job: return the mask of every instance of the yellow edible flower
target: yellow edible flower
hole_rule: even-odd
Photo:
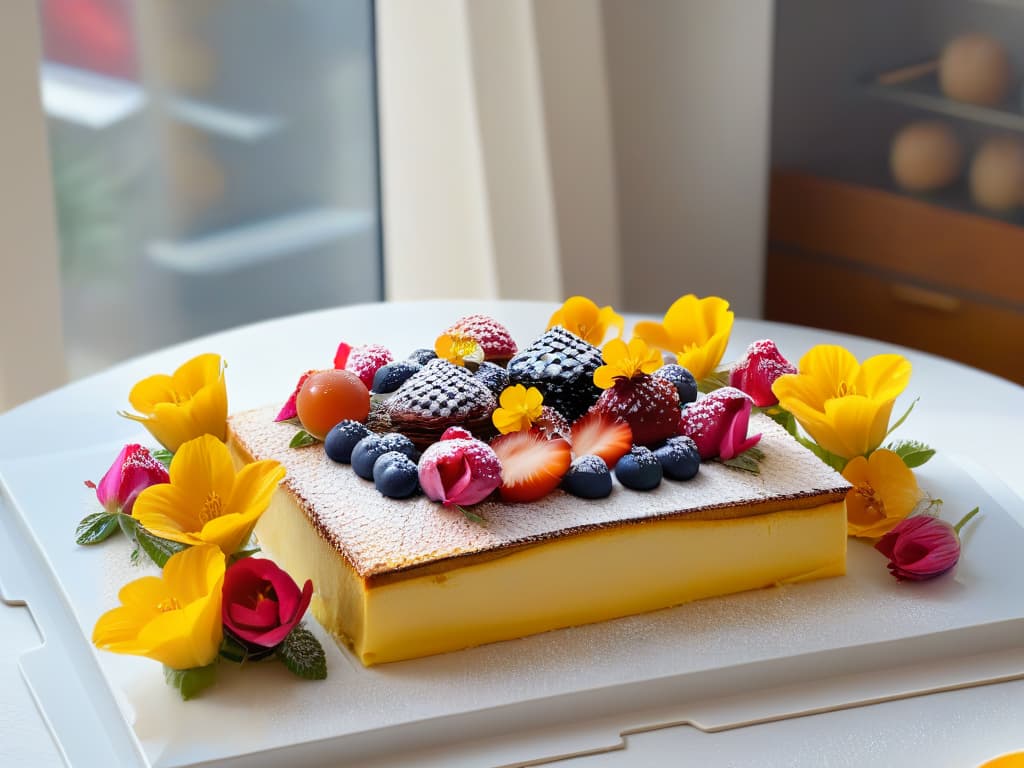
[[[129,403],[140,413],[119,412],[122,416],[140,422],[168,451],[175,452],[182,443],[204,434],[210,434],[222,441],[226,439],[227,401],[224,366],[218,354],[200,354],[180,366],[172,375],[158,374],[139,381],[129,393]]]
[[[158,537],[191,545],[208,543],[216,545],[228,556],[247,541],[258,519],[268,506],[275,489],[285,474],[284,468],[275,460],[264,460],[247,464],[236,475],[229,449],[209,434],[181,445],[169,467],[170,482],[150,486],[137,497],[133,515],[147,531]]]
[[[222,552],[216,546],[198,546],[178,552],[168,559],[160,576],[146,576],[125,585],[119,592],[120,605],[101,616],[95,626],[91,640],[99,648],[118,653],[148,657],[179,671],[204,666],[216,660],[223,635],[221,609],[225,562]]]
[[[911,363],[899,354],[883,354],[872,357],[859,364],[855,357],[843,347],[831,345],[818,345],[809,350],[800,361],[797,374],[782,375],[773,383],[772,391],[778,397],[780,406],[791,413],[812,438],[824,449],[843,458],[866,455],[877,448],[886,437],[893,404],[908,384],[911,372]]]
[[[630,379],[639,373],[652,373],[663,365],[663,358],[657,349],[651,349],[642,339],[634,338],[627,344],[620,339],[612,339],[602,349],[602,354],[605,364],[596,369],[593,378],[595,386],[604,389],[612,388],[618,378]]]
[[[492,414],[492,420],[496,428],[503,434],[518,431],[529,430],[534,422],[541,417],[543,406],[543,395],[536,387],[525,388],[521,383],[505,388],[502,392],[499,399],[500,405]]]
[[[634,335],[643,339],[650,345],[676,354],[678,363],[689,370],[698,382],[712,373],[722,358],[729,340],[735,314],[729,310],[729,302],[715,296],[698,299],[694,294],[688,294],[676,300],[667,311],[661,323],[643,321],[636,324]]]
[[[881,537],[912,512],[922,497],[916,478],[899,455],[887,449],[875,450],[868,458],[861,456],[854,457],[845,467],[842,474],[853,486],[846,496],[848,535],[869,538]]]
[[[439,357],[459,366],[464,366],[466,362],[481,363],[485,358],[485,351],[478,341],[468,336],[457,333],[446,333],[438,337],[435,342],[435,352]]]
[[[547,328],[560,326],[595,346],[600,346],[610,327],[618,328],[618,337],[622,335],[624,328],[624,319],[610,305],[600,308],[591,299],[581,296],[573,296],[566,300],[563,304],[550,318]]]

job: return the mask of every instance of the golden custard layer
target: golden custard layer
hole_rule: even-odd
[[[843,574],[846,560],[846,520],[842,499],[849,485],[765,417],[751,421],[751,430],[764,433],[760,446],[766,455],[758,476],[711,461],[688,483],[665,481],[652,492],[634,492],[617,485],[608,499],[587,501],[558,492],[532,504],[483,503],[472,509],[488,521],[481,525],[422,497],[406,500],[386,499],[348,467],[329,461],[319,445],[300,449],[287,448],[296,427],[272,422],[277,409],[269,407],[230,417],[230,443],[239,462],[273,457],[287,468],[287,477],[256,529],[262,546],[299,582],[312,578],[315,588],[312,609],[322,625],[349,645],[365,665],[412,658],[668,607],[701,598]]]

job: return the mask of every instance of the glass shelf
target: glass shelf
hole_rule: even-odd
[[[873,79],[866,84],[866,90],[875,97],[991,127],[1017,132],[1024,132],[1024,112],[1007,104],[1000,107],[985,107],[949,99],[942,93],[935,72],[921,77],[898,83],[882,84]]]

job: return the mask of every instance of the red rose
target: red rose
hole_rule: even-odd
[[[269,559],[249,557],[237,561],[226,570],[223,586],[222,619],[225,628],[246,645],[270,650],[281,643],[301,619],[311,600],[313,585],[308,579],[301,592],[293,579]]]
[[[782,356],[774,342],[770,340],[754,341],[748,348],[744,357],[733,365],[730,372],[730,385],[746,393],[752,398],[754,405],[764,407],[778,404],[778,399],[772,391],[772,385],[776,379],[785,374],[796,374],[798,369]]]

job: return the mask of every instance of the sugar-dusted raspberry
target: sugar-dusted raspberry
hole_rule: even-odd
[[[394,360],[392,352],[380,344],[372,344],[354,347],[342,342],[339,346],[335,358],[335,368],[340,368],[355,373],[362,381],[368,389],[372,388],[375,374],[380,368]]]
[[[482,314],[472,314],[459,319],[443,333],[448,334],[460,334],[471,338],[481,345],[484,351],[485,360],[497,362],[507,361],[519,350],[507,328],[489,316]]]

